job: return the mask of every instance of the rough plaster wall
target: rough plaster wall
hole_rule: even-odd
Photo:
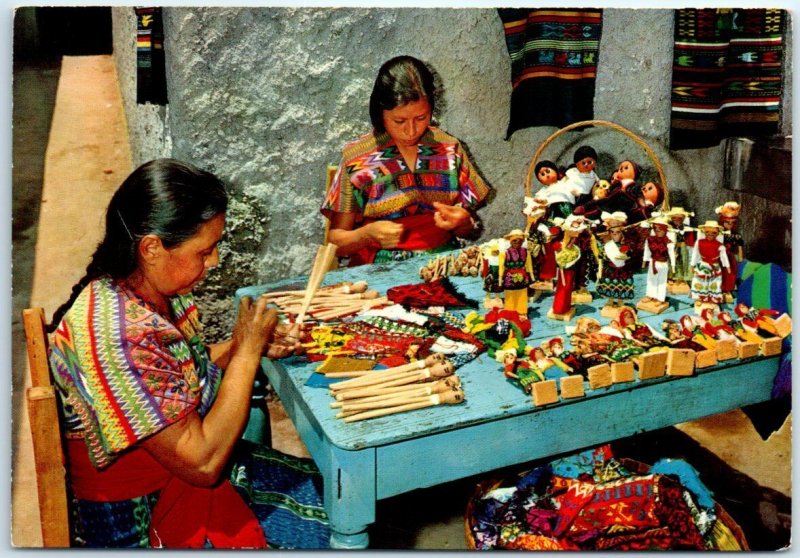
[[[114,54],[127,123],[130,142],[132,161],[134,168],[147,161],[157,158],[171,156],[171,138],[168,132],[168,107],[150,104],[140,105],[136,103],[136,47],[137,21],[133,7],[112,7],[112,21]]]
[[[230,324],[230,295],[237,286],[308,272],[324,224],[318,210],[323,195],[326,164],[338,163],[342,144],[369,130],[368,99],[377,68],[388,58],[402,53],[416,56],[431,64],[444,88],[436,115],[442,128],[463,140],[483,176],[498,190],[495,200],[481,212],[486,224],[485,238],[497,237],[524,223],[520,212],[526,176],[534,151],[557,130],[547,126],[520,130],[505,142],[510,96],[510,65],[499,19],[494,9],[164,8],[172,155],[216,172],[231,185],[235,201],[228,216],[230,245],[223,246],[223,264],[206,282],[206,302],[220,333]],[[699,220],[714,218],[713,208],[730,198],[742,202],[752,221],[742,220],[745,243],[766,227],[764,208],[788,217],[792,208],[722,188],[723,147],[670,152],[668,148],[673,10],[605,9],[595,99],[595,118],[619,123],[643,139],[663,165],[673,203],[696,211]],[[599,174],[609,176],[618,160],[631,157],[649,168],[649,177],[656,176],[653,163],[640,146],[622,133],[603,128],[560,135],[542,155],[566,165],[579,145],[589,143],[599,151]],[[136,153],[148,152],[147,144],[160,141],[137,128],[131,131]],[[791,113],[786,110],[783,129],[791,130]],[[791,81],[790,60],[787,56],[788,85]],[[141,106],[134,115],[142,119]]]

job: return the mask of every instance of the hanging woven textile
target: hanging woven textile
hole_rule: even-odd
[[[546,125],[563,127],[574,122],[593,119],[593,106],[599,43],[601,34],[602,9],[544,9],[502,8],[497,10],[503,23],[506,42],[511,61],[512,92],[510,117],[506,140],[518,129]]]
[[[778,132],[783,72],[783,34],[787,12],[779,9],[678,9],[675,13],[670,149],[702,148],[716,145],[725,137],[742,136],[753,137],[773,135]]]
[[[135,8],[137,19],[137,103],[141,104],[150,103],[163,105],[167,104],[166,73],[163,45],[164,39],[162,15],[162,9],[158,7]]]

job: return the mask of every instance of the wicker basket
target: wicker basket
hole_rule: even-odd
[[[464,524],[466,547],[471,550],[477,550],[472,528],[474,524],[474,502],[478,501],[487,493],[501,486],[507,479],[488,478],[477,485],[467,504]],[[728,528],[743,551],[750,550],[744,534],[741,528],[719,503],[715,503],[715,512],[719,521]],[[623,467],[636,474],[645,474],[649,471],[650,466],[635,460],[626,458],[617,458]]]
[[[652,161],[658,174],[660,183],[663,189],[663,197],[662,210],[669,210],[669,192],[666,177],[659,159],[645,141],[629,130],[617,124],[608,121],[600,120],[588,120],[574,123],[560,129],[555,132],[546,139],[538,148],[533,157],[529,166],[525,181],[525,195],[529,197],[533,195],[532,190],[532,183],[535,173],[535,167],[545,149],[557,138],[568,131],[589,126],[599,126],[606,127],[623,134],[633,140],[636,144],[642,148]]]

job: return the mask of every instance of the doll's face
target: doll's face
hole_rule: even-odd
[[[708,229],[703,229],[703,232],[707,240],[715,240],[719,233],[718,229],[714,228],[706,228]]]
[[[551,350],[553,354],[557,356],[563,353],[564,349],[562,344],[560,343],[553,343],[550,347]]]
[[[596,166],[596,160],[591,157],[586,157],[575,163],[576,168],[582,173],[588,173],[594,170]]]
[[[523,238],[521,237],[513,237],[510,241],[511,247],[515,248],[519,248],[521,247],[523,242]]]
[[[593,196],[598,199],[602,199],[607,197],[610,185],[608,181],[603,180],[598,182],[593,186],[592,193]]]
[[[735,225],[735,221],[731,219],[726,219],[721,222],[721,224],[725,230],[729,231],[733,230]]]
[[[658,187],[652,182],[647,182],[642,188],[642,197],[649,202],[654,205],[657,203],[660,195],[660,191]]]
[[[538,347],[537,347],[533,349],[532,355],[535,360],[539,360],[545,358],[545,354],[542,348]]]
[[[620,227],[616,227],[609,230],[610,237],[614,242],[618,242],[622,239],[623,235],[623,231]]]
[[[681,335],[681,325],[677,323],[673,323],[668,325],[666,332],[669,339],[678,339]]]
[[[633,324],[635,321],[633,316],[631,312],[627,311],[624,311],[619,314],[619,319],[618,317],[620,323],[623,327],[629,325]]]
[[[670,218],[670,220],[671,224],[676,227],[682,227],[685,220],[685,217],[682,215],[675,215]]]
[[[550,167],[541,167],[537,174],[537,178],[543,185],[548,186],[556,182],[558,178],[556,171]]]
[[[615,174],[616,179],[620,180],[625,179],[635,179],[635,172],[634,167],[632,162],[627,160],[620,163],[617,170]]]
[[[654,225],[654,233],[656,237],[662,237],[666,236],[667,232],[667,227],[663,226],[656,225],[655,227]]]

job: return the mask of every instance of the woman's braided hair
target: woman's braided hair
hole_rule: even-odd
[[[48,328],[48,333],[53,331],[84,288],[93,280],[106,275],[116,279],[128,278],[139,266],[137,252],[139,241],[146,235],[157,235],[166,248],[172,248],[193,237],[203,224],[226,211],[228,199],[225,187],[221,180],[211,173],[174,159],[156,159],[140,166],[127,177],[112,197],[106,212],[106,225],[105,236],[97,247],[83,277],[74,285],[69,299],[57,309]]]

